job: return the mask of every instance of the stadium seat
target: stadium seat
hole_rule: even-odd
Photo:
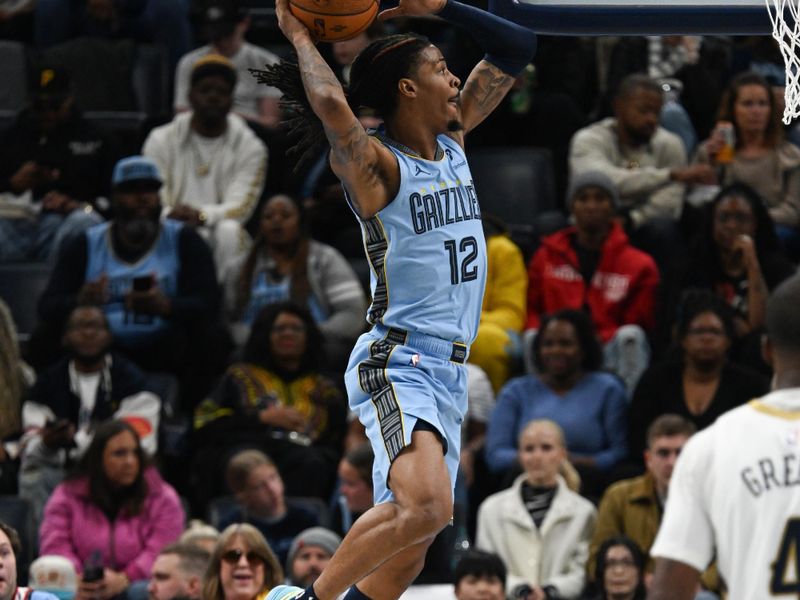
[[[543,214],[556,209],[555,186],[552,159],[549,149],[534,147],[491,147],[472,150],[467,152],[470,167],[482,211],[497,216],[508,225],[512,238],[522,249],[526,257],[536,242],[538,231],[537,222]]]
[[[0,264],[0,296],[8,305],[16,325],[21,344],[27,342],[37,323],[37,308],[38,300],[48,283],[52,267],[48,263],[36,262],[23,262],[19,263]]]
[[[14,41],[0,40],[0,82],[0,111],[11,111],[15,112],[27,106],[29,84],[28,75],[29,57],[27,49],[23,44]]]

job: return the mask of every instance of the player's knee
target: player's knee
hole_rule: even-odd
[[[430,494],[416,499],[414,503],[403,512],[403,526],[416,533],[416,537],[423,539],[432,538],[451,521],[453,507],[450,495],[436,494]]]

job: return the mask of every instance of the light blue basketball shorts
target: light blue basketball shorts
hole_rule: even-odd
[[[422,334],[389,328],[378,325],[358,339],[353,350],[345,376],[350,408],[354,411],[365,428],[375,454],[373,470],[374,499],[376,504],[393,500],[394,496],[389,487],[389,470],[392,462],[404,448],[411,443],[411,435],[418,420],[425,421],[439,432],[445,445],[445,461],[449,472],[452,490],[455,485],[460,453],[461,427],[467,407],[467,370],[465,365],[468,347]]]

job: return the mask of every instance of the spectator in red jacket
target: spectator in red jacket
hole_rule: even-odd
[[[527,351],[543,316],[564,309],[584,309],[589,313],[604,345],[605,366],[616,372],[631,390],[648,364],[650,352],[646,332],[654,327],[656,297],[659,275],[654,260],[648,255],[632,246],[622,227],[614,217],[619,202],[617,189],[609,177],[600,171],[588,171],[572,177],[568,195],[568,203],[575,224],[545,238],[529,264],[527,339],[525,346]]]

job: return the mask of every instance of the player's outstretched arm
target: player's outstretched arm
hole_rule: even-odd
[[[692,600],[696,595],[699,589],[700,573],[694,568],[682,562],[657,557],[653,581],[646,600]]]
[[[306,96],[312,109],[322,123],[331,148],[331,164],[334,171],[342,180],[350,193],[352,201],[363,218],[369,218],[385,205],[389,198],[388,187],[381,172],[392,167],[391,157],[387,157],[378,144],[372,141],[348,104],[343,88],[316,48],[311,31],[289,11],[288,0],[276,0],[276,12],[280,28],[295,49]]]
[[[486,55],[468,77],[461,94],[461,116],[464,132],[468,132],[482,122],[497,106],[513,85],[516,75],[524,69],[533,57],[536,47],[536,34],[530,30],[489,12],[452,0],[400,0],[398,7],[382,11],[379,16],[382,20],[403,16],[419,16],[434,14],[467,30],[486,51]],[[489,1],[489,10],[493,9],[493,0]]]
[[[487,53],[469,75],[461,93],[461,109],[464,132],[469,132],[482,122],[499,104],[511,88],[517,75],[522,71],[533,58],[536,48],[536,35],[531,30],[503,18],[494,13],[496,0],[489,0],[489,12],[452,0],[447,0],[438,15],[449,22],[465,28]]]

